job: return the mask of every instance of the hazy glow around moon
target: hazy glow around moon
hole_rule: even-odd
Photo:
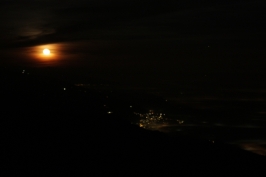
[[[43,52],[44,55],[49,55],[50,54],[50,50],[48,49],[44,49]]]

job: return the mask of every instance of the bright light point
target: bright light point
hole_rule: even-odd
[[[50,50],[48,49],[44,49],[43,52],[44,55],[49,55],[50,54]]]

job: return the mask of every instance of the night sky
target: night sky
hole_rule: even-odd
[[[0,45],[1,67],[46,68],[61,69],[66,76],[74,75],[78,77],[93,76],[108,80],[145,82],[149,81],[161,83],[170,82],[178,82],[182,80],[194,80],[198,83],[205,79],[209,84],[221,79],[232,84],[240,80],[254,84],[254,79],[265,74],[264,68],[265,62],[265,29],[266,15],[265,11],[266,3],[262,1],[249,1],[245,0],[233,1],[196,1],[186,0],[176,1],[172,0],[160,2],[145,0],[124,1],[120,0],[85,0],[66,0],[62,1],[46,0],[1,0],[0,5]],[[46,47],[52,51],[49,57],[43,56],[42,51]]]
[[[266,155],[265,127],[266,85],[266,66],[266,32],[266,4],[265,0],[225,0],[221,1],[169,0],[160,1],[146,0],[0,0],[0,69],[29,73],[33,75],[37,73],[49,77],[56,77],[64,81],[75,83],[89,83],[94,81],[110,83],[133,88],[142,88],[149,92],[170,100],[174,100],[180,105],[177,109],[176,114],[182,114],[177,111],[185,112],[183,116],[189,130],[192,126],[200,129],[205,126],[205,121],[210,121],[210,127],[218,131],[222,126],[228,133],[221,133],[221,138],[225,134],[230,138],[233,131],[241,130],[239,134],[235,133],[239,141],[254,134],[251,139],[264,145],[263,151]],[[52,52],[47,56],[42,53],[46,47]],[[244,144],[246,149],[250,148],[250,144]]]

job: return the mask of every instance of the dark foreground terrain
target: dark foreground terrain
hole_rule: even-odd
[[[1,73],[1,154],[3,163],[1,171],[7,176],[108,176],[112,175],[137,176],[155,175],[170,176],[189,176],[200,175],[211,176],[240,175],[249,174],[253,176],[262,176],[266,174],[266,158],[230,146],[189,139],[185,137],[170,137],[165,134],[155,131],[149,131],[131,124],[119,114],[108,114],[108,110],[104,107],[105,97],[99,93],[93,92],[84,93],[74,86],[39,77],[16,73]]]

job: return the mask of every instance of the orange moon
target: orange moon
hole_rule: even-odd
[[[50,54],[50,50],[46,48],[46,49],[43,50],[43,54],[45,55],[49,55]]]

